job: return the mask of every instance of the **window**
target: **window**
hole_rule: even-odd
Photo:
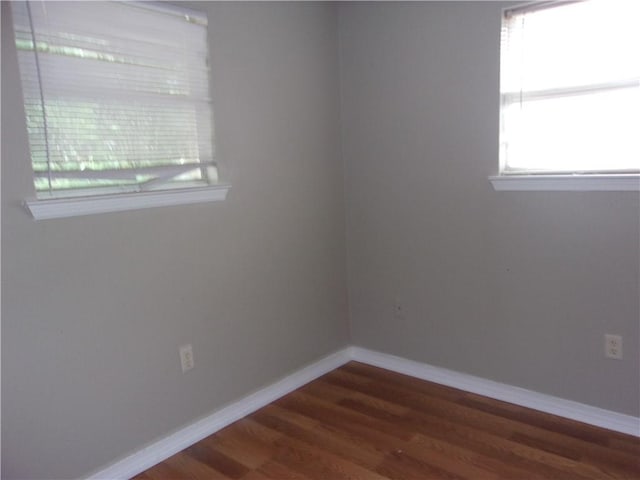
[[[227,188],[218,184],[218,170],[214,159],[211,103],[210,99],[206,15],[179,7],[145,2],[33,2],[13,2],[12,9],[16,43],[22,83],[36,199],[26,203],[35,217],[42,218],[222,199]]]
[[[640,4],[637,0],[588,0],[590,1],[538,2],[504,10],[501,37],[501,74],[500,177],[491,177],[497,189],[505,188],[503,180],[509,185],[527,185],[540,190],[540,179],[550,189],[638,189],[640,164]]]

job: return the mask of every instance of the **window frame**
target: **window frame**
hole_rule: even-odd
[[[504,157],[500,153],[498,165],[498,174],[489,176],[489,180],[496,191],[632,191],[636,192],[640,191],[640,173],[630,173],[620,172],[604,173],[600,172],[586,173],[576,171],[540,172],[507,170]],[[508,6],[501,9],[500,28],[502,29],[505,16],[510,12],[517,11],[525,11],[530,9],[549,8],[560,4],[573,3],[573,1],[551,0],[547,1],[528,2],[517,5]],[[503,104],[502,93],[499,92],[500,99],[498,111],[500,115],[499,138],[502,131],[502,114]],[[499,56],[500,72],[502,68],[502,41],[500,41]]]
[[[532,175],[528,174],[503,174],[490,176],[489,179],[495,191],[631,191],[640,192],[640,175],[632,174],[613,174],[607,175],[593,174]]]
[[[35,174],[30,152],[28,158],[31,188],[31,192],[28,197],[24,199],[23,205],[35,220],[40,220],[80,216],[86,215],[142,209],[157,207],[183,205],[207,202],[224,201],[231,187],[229,183],[221,181],[209,183],[181,183],[146,190],[113,188],[112,191],[94,192],[89,194],[80,189],[75,191],[71,190],[65,195],[47,197],[42,195],[36,195],[34,182]],[[173,14],[178,10],[183,13],[191,10],[179,6],[165,5],[156,2],[152,2],[151,8]],[[212,130],[211,137],[212,147],[215,148],[215,131],[212,118]],[[211,75],[209,71],[207,81],[211,90]],[[10,8],[10,15],[14,15],[12,8]],[[210,163],[205,161],[203,168]],[[18,49],[14,43],[12,48]],[[16,38],[12,32],[12,38]],[[216,163],[219,172],[219,165]]]
[[[217,184],[204,187],[185,189],[164,190],[83,197],[73,197],[46,199],[38,199],[34,198],[25,200],[24,205],[35,220],[41,220],[80,216],[94,214],[126,211],[157,207],[164,207],[225,200],[231,185],[227,184]]]

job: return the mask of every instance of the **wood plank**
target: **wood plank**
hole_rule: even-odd
[[[438,416],[428,415],[422,412],[411,412],[408,418],[417,430],[424,435],[454,442],[469,449],[514,465],[539,473],[548,478],[573,478],[577,480],[586,478],[597,479],[609,478],[606,473],[592,466],[518,443],[499,436],[444,419]]]
[[[410,479],[495,480],[529,479],[534,480],[561,479],[565,480],[640,479],[640,439],[510,404],[359,363],[351,362],[306,385],[135,477],[139,480],[191,479],[202,480],[321,480],[363,479],[370,480]]]
[[[377,451],[372,451],[364,448],[326,430],[317,428],[311,429],[302,428],[297,425],[289,423],[287,419],[286,411],[282,410],[286,414],[282,415],[277,412],[259,412],[252,417],[257,421],[268,427],[283,433],[287,437],[295,440],[310,446],[314,446],[323,450],[339,456],[367,469],[373,470],[377,467],[384,457],[384,453]]]
[[[375,418],[368,415],[342,406],[338,404],[332,404],[312,396],[299,391],[296,391],[273,403],[315,419],[323,423],[351,425],[378,430],[402,440],[407,440],[412,436],[411,432],[389,420]]]
[[[217,451],[240,464],[248,469],[254,470],[267,461],[272,458],[275,453],[274,441],[282,435],[264,427],[248,418],[245,418],[226,428],[225,431],[211,439]]]
[[[204,464],[232,479],[239,479],[251,470],[250,469],[217,450],[215,443],[216,438],[208,437],[183,451],[185,454],[190,456],[199,462]]]
[[[175,480],[185,478],[185,473],[183,470],[177,469],[170,465],[170,461],[165,461],[160,463],[148,470],[134,478],[141,480],[147,478],[153,480]]]
[[[419,411],[458,421],[463,421],[465,425],[486,430],[490,432],[530,446],[535,445],[549,453],[557,453],[568,458],[589,463],[605,472],[629,476],[640,469],[640,461],[637,456],[630,455],[624,450],[614,450],[602,445],[606,443],[608,431],[591,426],[584,426],[587,433],[581,438],[579,430],[584,424],[546,414],[521,407],[485,398],[483,402],[495,403],[495,408],[474,409],[460,396],[461,404],[424,395],[418,395],[411,389],[400,387],[398,382],[380,383],[375,388],[360,381],[349,384],[342,378],[332,380],[327,376],[328,381],[336,381],[345,387],[349,385],[352,389],[387,400],[392,400]],[[534,425],[532,419],[542,416],[541,426]],[[523,411],[524,421],[521,422],[515,412]],[[342,406],[348,406],[354,402],[344,400],[339,402]],[[362,411],[364,407],[352,406],[355,410]],[[622,435],[612,431],[615,439]],[[544,428],[553,425],[552,429]],[[505,412],[504,417],[499,414]]]
[[[242,480],[272,480],[272,478],[257,470],[252,470],[242,477]]]
[[[200,462],[191,456],[184,452],[181,452],[164,461],[175,470],[179,472],[184,476],[184,472],[188,472],[189,479],[194,480],[230,480],[229,478],[218,471],[205,464]]]
[[[271,460],[258,469],[258,472],[265,475],[272,480],[309,480],[309,477],[297,472],[286,466],[274,460]]]
[[[286,437],[277,441],[280,448],[275,460],[286,465],[312,479],[321,480],[331,479],[340,480],[353,480],[357,479],[370,480],[387,480],[370,470],[317,447],[311,446]]]

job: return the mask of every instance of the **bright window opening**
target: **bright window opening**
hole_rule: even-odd
[[[218,183],[213,147],[212,112],[209,91],[209,72],[206,15],[177,6],[165,5],[159,2],[12,2],[12,12],[23,90],[35,190],[38,200],[154,192],[168,190],[201,188]]]
[[[575,2],[540,2],[504,10],[501,45],[501,100],[500,171],[502,175],[525,174],[637,174],[640,169],[640,2],[636,0],[590,0]]]

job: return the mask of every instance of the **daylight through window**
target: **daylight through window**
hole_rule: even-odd
[[[501,47],[501,119],[500,148],[501,174],[533,174],[556,173],[580,174],[637,173],[640,169],[640,5],[637,0],[590,0],[577,2],[540,2],[504,10]]]
[[[179,7],[141,2],[13,2],[12,10],[22,83],[35,188],[39,199],[152,191],[179,188],[201,187],[217,182],[217,170],[214,161],[211,105],[209,95],[207,51],[207,19],[205,15]]]

